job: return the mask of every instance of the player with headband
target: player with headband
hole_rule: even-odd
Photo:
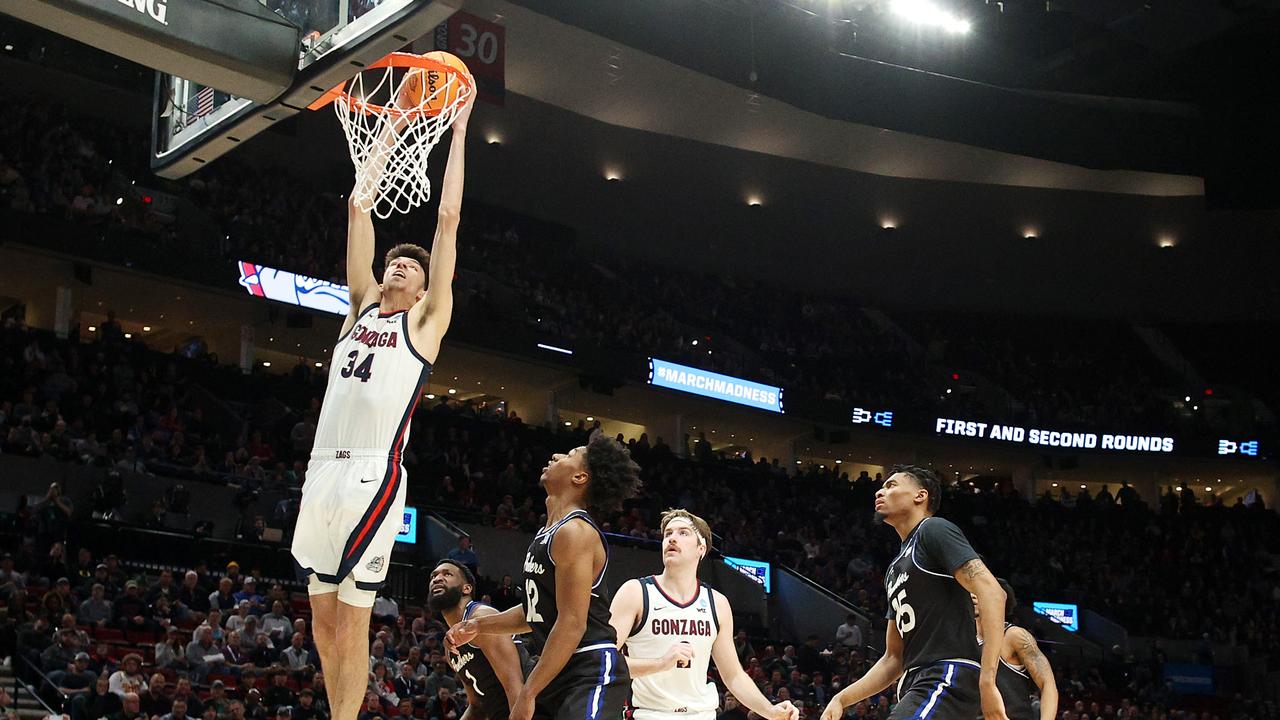
[[[711,529],[703,519],[683,509],[672,509],[661,517],[663,571],[659,575],[630,580],[621,586],[611,605],[611,622],[617,634],[620,649],[625,649],[632,678],[632,708],[634,720],[657,720],[676,717],[688,720],[713,720],[720,704],[716,686],[708,681],[708,664],[713,659],[727,690],[745,706],[767,720],[797,720],[799,711],[789,701],[772,705],[742,668],[734,646],[733,612],[726,597],[698,580],[698,566],[711,550]]]

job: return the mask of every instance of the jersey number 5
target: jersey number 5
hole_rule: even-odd
[[[526,579],[526,594],[528,601],[528,605],[526,613],[526,622],[530,623],[537,622],[542,622],[545,618],[537,611],[538,595],[537,586],[532,579]]]
[[[340,372],[341,376],[345,378],[350,378],[354,376],[364,382],[368,382],[370,378],[372,365],[374,357],[374,353],[369,353],[357,367],[356,362],[359,352],[353,350],[348,355],[348,363]]]
[[[904,636],[911,631],[915,627],[916,621],[914,610],[906,601],[906,590],[902,589],[891,601],[891,607],[895,615],[895,624],[900,636]]]

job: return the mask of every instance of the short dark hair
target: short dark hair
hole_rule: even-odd
[[[1015,592],[1011,584],[1005,578],[996,578],[999,584],[1006,594],[1005,607],[1005,618],[1007,622],[1012,620],[1014,611],[1018,604]]]
[[[424,273],[428,270],[430,263],[430,253],[425,249],[419,245],[411,243],[401,243],[391,248],[387,253],[384,260],[384,267],[389,266],[392,261],[399,257],[406,257],[416,261],[422,266]]]
[[[921,488],[927,491],[929,497],[927,509],[931,516],[939,511],[942,499],[941,484],[936,474],[931,469],[913,465],[896,465],[890,468],[890,476],[901,473],[911,476]]]
[[[466,583],[473,585],[473,589],[477,583],[474,575],[470,568],[459,562],[450,558],[443,558],[437,562],[433,568],[433,572],[442,565],[448,564],[458,569],[462,574]]]
[[[621,509],[625,500],[635,497],[642,485],[639,466],[632,458],[629,450],[614,439],[601,434],[589,442],[586,451],[586,465],[590,478],[586,490],[586,504],[593,513],[606,513]]]

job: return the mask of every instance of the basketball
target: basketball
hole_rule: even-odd
[[[401,84],[399,96],[402,109],[418,109],[437,113],[455,103],[462,90],[462,82],[449,73],[434,69],[420,68],[412,68],[405,76]],[[469,76],[469,71],[461,59],[450,53],[439,51],[424,54],[424,57],[455,69],[462,74]]]

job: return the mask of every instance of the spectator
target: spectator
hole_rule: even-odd
[[[232,578],[224,577],[219,580],[218,589],[209,595],[208,602],[210,608],[217,608],[226,613],[233,611],[237,608],[238,603],[232,590],[233,586]]]
[[[190,679],[183,677],[178,678],[174,695],[174,702],[183,701],[186,705],[187,714],[192,717],[200,717],[203,713],[203,704],[192,691]]]
[[[113,604],[113,622],[122,629],[143,630],[149,629],[152,624],[148,617],[150,613],[148,605],[140,595],[138,584],[135,580],[128,580],[125,584],[125,595],[115,600]]]
[[[860,650],[863,646],[863,638],[861,629],[857,622],[858,616],[852,612],[846,615],[845,622],[837,627],[835,641],[837,646],[853,650]]]
[[[206,625],[202,625],[195,630],[193,640],[187,645],[185,653],[188,666],[197,682],[202,682],[207,678],[213,667],[222,667],[226,662],[225,657],[220,649],[214,644],[212,629]]]
[[[185,572],[182,584],[178,589],[177,600],[180,606],[185,612],[185,616],[190,618],[201,619],[207,614],[210,608],[209,594],[200,586],[198,573],[193,570]]]
[[[55,687],[60,687],[64,677],[67,673],[75,672],[75,658],[79,650],[74,628],[61,628],[56,635],[57,639],[55,643],[48,646],[40,655],[40,663],[41,667]]]
[[[116,712],[108,716],[106,720],[137,720],[144,717],[140,708],[140,699],[138,693],[130,691],[124,694],[121,699],[121,708]]]
[[[58,689],[62,694],[72,696],[90,692],[96,681],[96,677],[89,667],[91,657],[87,652],[81,651],[76,654],[73,669],[65,674],[60,681],[56,684]]]
[[[264,613],[266,609],[263,596],[257,593],[256,588],[256,579],[251,576],[244,578],[242,589],[233,596],[238,604],[248,601],[250,608],[250,612],[256,615]]]
[[[384,594],[380,594],[375,600],[371,613],[371,616],[375,622],[394,625],[399,617],[399,611],[398,606],[394,599]]]
[[[309,688],[304,688],[299,692],[298,703],[292,710],[291,720],[323,720],[327,717],[315,706],[315,695],[313,690]]]
[[[115,715],[122,709],[122,697],[110,690],[109,678],[104,674],[98,677],[89,693],[76,697],[72,702],[71,714],[74,720],[97,720]]]
[[[284,662],[285,666],[296,679],[305,679],[314,673],[315,667],[310,661],[311,654],[309,650],[305,648],[305,635],[301,632],[295,632],[291,638],[290,646],[281,653],[281,658]]]
[[[81,603],[77,615],[77,621],[82,624],[100,628],[105,626],[114,616],[111,602],[105,599],[106,589],[101,582],[96,582],[91,586],[90,597]],[[105,574],[106,565],[100,565],[101,571]]]
[[[366,695],[365,703],[357,720],[389,720],[387,713],[385,713],[380,696],[371,689]]]
[[[160,720],[195,720],[195,718],[189,715],[187,702],[183,699],[175,698],[168,713],[160,717]]]
[[[212,681],[210,688],[210,694],[204,703],[206,711],[213,710],[217,718],[223,718],[228,717],[231,713],[231,699],[227,696],[224,683],[221,679]]]
[[[264,705],[273,712],[282,707],[290,708],[298,702],[297,697],[288,685],[288,672],[278,671],[271,675],[271,683],[263,697]]]
[[[476,553],[472,548],[471,537],[464,535],[459,537],[457,548],[451,550],[447,553],[448,558],[464,565],[471,569],[472,573],[478,576],[478,557]]]
[[[222,651],[225,667],[234,673],[238,673],[253,666],[252,660],[244,650],[241,643],[241,635],[238,631],[232,630],[227,633],[227,641]]]
[[[122,661],[121,668],[110,676],[110,690],[124,700],[126,695],[132,693],[136,700],[139,693],[146,693],[148,686],[146,680],[141,671],[142,667],[142,657],[135,653],[126,654]],[[135,713],[138,708],[134,708]]]
[[[459,703],[453,695],[455,690],[445,686],[440,686],[427,709],[427,720],[459,720],[462,713]]]
[[[447,672],[447,664],[442,660],[435,660],[433,664],[433,672],[423,679],[423,691],[428,697],[437,698],[441,689],[447,689],[452,692],[456,692],[458,688],[456,680]]]
[[[740,705],[736,698],[731,693],[726,693],[724,697],[724,710],[716,716],[716,720],[748,720],[748,713],[746,709]]]
[[[271,612],[262,617],[262,631],[268,635],[274,643],[283,643],[284,639],[292,633],[292,622],[284,613],[284,603],[277,600],[272,605]]]
[[[140,707],[143,715],[150,718],[168,714],[172,706],[172,701],[167,692],[168,683],[164,674],[155,672],[150,679],[148,689],[140,694]]]
[[[511,575],[504,575],[498,587],[491,594],[491,598],[493,602],[493,606],[500,611],[506,610],[516,605],[521,604],[523,593],[514,585]]]
[[[425,695],[421,681],[416,677],[413,665],[407,661],[401,665],[399,675],[395,678],[394,689],[395,694],[403,700],[410,700],[415,704],[422,706],[426,704],[429,696]]]
[[[186,670],[188,666],[184,644],[176,626],[171,625],[166,630],[165,638],[155,644],[155,665],[159,668],[177,670]]]

